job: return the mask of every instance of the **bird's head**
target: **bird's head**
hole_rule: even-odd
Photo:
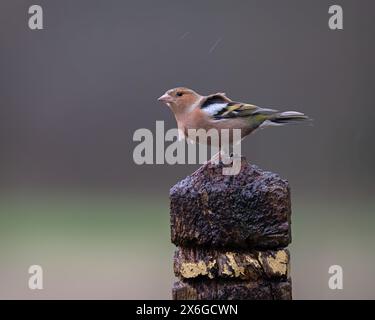
[[[202,96],[190,89],[183,87],[179,87],[172,89],[168,90],[165,94],[158,98],[158,100],[164,103],[169,107],[170,107],[175,114],[188,112],[192,108],[199,102]]]

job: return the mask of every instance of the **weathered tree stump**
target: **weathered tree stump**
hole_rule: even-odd
[[[291,283],[289,271],[289,252],[285,248],[291,241],[291,215],[290,192],[287,181],[282,179],[276,174],[264,171],[248,163],[242,157],[239,175],[227,176],[222,174],[223,164],[205,164],[198,171],[176,184],[170,191],[171,227],[171,240],[177,247],[174,258],[174,273],[180,280],[174,284],[172,294],[174,299],[291,299]]]

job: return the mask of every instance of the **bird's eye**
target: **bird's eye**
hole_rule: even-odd
[[[176,96],[181,97],[183,94],[183,92],[178,92],[177,91]]]

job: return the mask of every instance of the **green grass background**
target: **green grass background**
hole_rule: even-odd
[[[169,215],[169,202],[167,197],[113,196],[94,195],[58,196],[30,196],[12,195],[3,197],[0,206],[0,298],[39,299],[43,298],[58,299],[170,299],[173,280],[172,259],[174,247],[170,242]],[[375,298],[375,277],[374,273],[375,255],[373,248],[375,237],[373,232],[375,203],[368,199],[314,199],[307,197],[293,201],[292,231],[293,241],[291,246],[293,293],[294,299],[322,299]],[[328,288],[328,267],[334,264],[340,264],[344,270],[344,290],[334,292]],[[44,290],[28,290],[28,267],[33,264],[42,265],[44,274]]]

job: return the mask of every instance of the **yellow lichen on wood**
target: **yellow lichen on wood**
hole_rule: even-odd
[[[214,261],[210,261],[207,263],[208,277],[211,279],[215,278],[214,277],[214,276],[211,272],[211,270],[215,267],[216,263],[216,260],[212,260]]]
[[[245,274],[245,270],[243,266],[238,266],[234,256],[234,253],[230,252],[228,252],[225,254],[227,258],[228,264],[231,268],[233,270],[235,278],[236,277],[242,276]],[[231,273],[227,275],[231,275],[230,274],[233,276],[232,272],[228,272]]]
[[[187,279],[193,279],[199,277],[206,277],[210,279],[219,278],[233,278],[245,280],[256,280],[263,277],[270,278],[286,278],[290,274],[289,267],[289,255],[287,250],[281,250],[275,251],[271,250],[263,251],[238,252],[232,251],[205,252],[206,256],[202,254],[195,254],[190,252],[184,256],[182,255],[179,262],[175,259],[175,272],[177,276]]]
[[[181,264],[180,272],[183,277],[186,278],[194,278],[201,275],[208,275],[207,266],[204,261],[201,260],[196,263],[186,262]]]
[[[253,258],[249,255],[245,255],[245,261],[249,264],[253,265],[256,269],[261,269],[261,265],[259,264],[258,260]]]
[[[276,252],[275,257],[269,256],[266,257],[266,262],[274,275],[275,274],[283,275],[287,276],[288,272],[288,260],[289,260],[287,252],[284,250],[280,250]],[[261,255],[261,253],[258,254]]]

